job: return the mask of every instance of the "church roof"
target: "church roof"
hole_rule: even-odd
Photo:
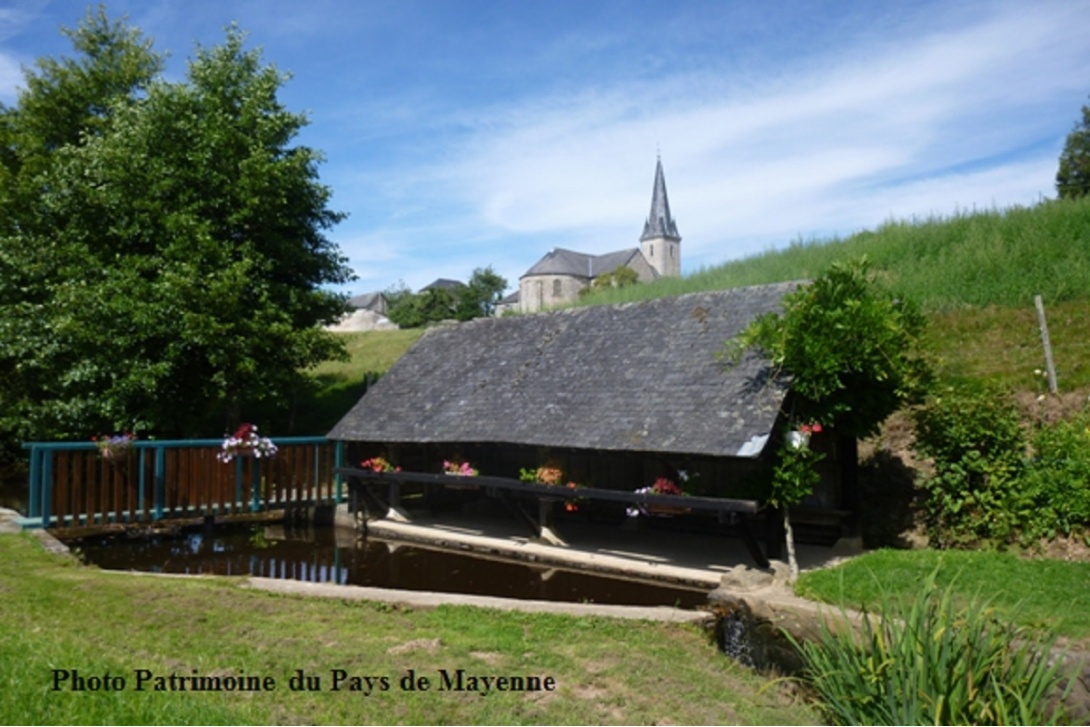
[[[632,248],[599,255],[593,255],[560,248],[556,248],[548,253],[525,273],[522,277],[538,275],[566,275],[590,279],[609,273],[632,262],[635,257],[643,255],[639,248]]]
[[[640,238],[641,242],[646,240],[658,238],[680,239],[675,222],[671,216],[661,159],[657,160],[650,213]]]
[[[382,443],[505,443],[552,447],[742,457],[760,456],[777,420],[787,389],[787,381],[773,377],[769,361],[752,353],[730,368],[716,354],[757,315],[779,309],[782,297],[799,283],[783,283],[617,305],[569,309],[544,314],[477,320],[428,331],[329,433],[330,439]]]

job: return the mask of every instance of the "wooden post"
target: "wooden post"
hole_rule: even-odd
[[[1041,295],[1036,295],[1034,299],[1035,305],[1037,311],[1039,327],[1045,354],[1047,373],[1050,393],[1055,395],[1058,391],[1056,374],[1043,303]]]

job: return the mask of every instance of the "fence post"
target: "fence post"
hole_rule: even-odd
[[[31,444],[30,453],[28,492],[28,517],[32,518],[40,516],[41,462],[42,453],[37,446]]]
[[[146,486],[145,457],[146,450],[142,448],[137,448],[138,488],[137,516],[134,518],[139,521],[143,521],[147,519],[145,490]]]
[[[44,529],[49,527],[52,514],[51,511],[52,487],[53,480],[52,453],[49,449],[42,452],[41,485],[40,491],[41,497],[41,522]]]
[[[1034,299],[1035,305],[1037,311],[1040,333],[1045,353],[1046,365],[1050,393],[1054,395],[1058,393],[1058,387],[1051,345],[1046,322],[1045,312],[1041,295],[1036,295]]]
[[[334,443],[334,472],[335,494],[335,502],[338,504],[343,501],[343,483],[341,474],[337,470],[344,466],[345,442],[337,439]]]
[[[160,444],[155,444],[155,470],[154,474],[155,484],[155,519],[159,520],[163,519],[165,502],[165,447]]]

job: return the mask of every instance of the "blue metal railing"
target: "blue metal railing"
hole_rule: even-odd
[[[162,520],[167,518],[267,510],[286,505],[334,504],[344,501],[345,493],[337,468],[344,465],[344,443],[331,441],[323,437],[272,437],[279,450],[275,458],[238,457],[228,465],[213,460],[222,449],[222,439],[167,440],[136,440],[131,445],[131,452],[121,464],[100,461],[95,442],[26,442],[22,448],[30,450],[27,516],[21,520],[24,528],[83,525]],[[187,492],[181,497],[177,492],[179,481]],[[205,450],[184,456],[180,450]],[[77,503],[91,503],[81,513]]]

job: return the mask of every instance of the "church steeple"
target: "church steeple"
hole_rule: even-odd
[[[650,214],[646,220],[640,240],[641,250],[648,261],[658,272],[660,276],[675,277],[680,275],[680,244],[681,238],[670,212],[661,158],[657,157],[656,168]]]

